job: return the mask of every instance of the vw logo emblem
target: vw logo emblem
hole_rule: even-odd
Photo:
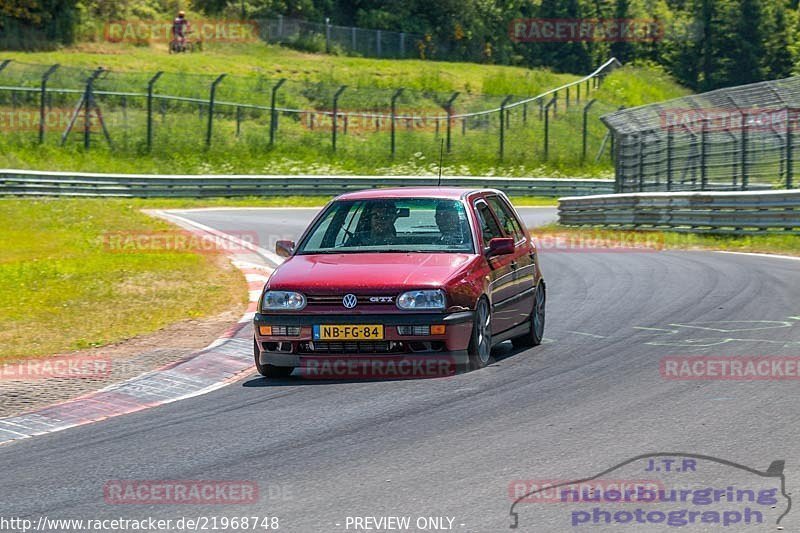
[[[343,297],[343,304],[345,308],[350,309],[356,307],[357,303],[357,297],[353,294],[348,294]]]

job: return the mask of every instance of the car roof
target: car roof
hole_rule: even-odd
[[[336,200],[355,200],[378,199],[419,198],[461,199],[472,193],[495,192],[500,192],[490,189],[480,189],[449,187],[401,187],[397,188],[384,188],[370,189],[346,193],[337,197]]]

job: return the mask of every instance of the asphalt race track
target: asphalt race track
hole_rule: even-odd
[[[360,531],[351,517],[411,516],[411,531],[446,530],[477,532],[508,531],[515,497],[509,491],[520,480],[573,480],[591,477],[639,455],[663,452],[707,455],[763,471],[775,460],[785,460],[786,492],[800,495],[800,406],[797,381],[679,381],[662,378],[658,364],[666,356],[800,356],[800,260],[705,252],[581,251],[542,251],[541,261],[548,286],[546,344],[520,352],[506,343],[496,350],[496,363],[483,370],[440,379],[369,382],[320,382],[295,378],[267,383],[255,375],[204,396],[0,447],[0,516],[90,519],[262,516],[279,517],[281,532]],[[245,480],[258,484],[260,497],[256,504],[218,505],[126,505],[106,503],[102,487],[110,480]],[[271,249],[276,238],[296,238],[316,210],[251,209],[176,212],[190,219],[236,235],[256,232],[263,247]],[[675,531],[665,525],[573,525],[575,509],[592,511],[593,504],[521,503],[516,509],[522,531]],[[714,487],[745,482],[740,471],[718,466],[694,473],[691,482]],[[522,209],[527,222],[534,225],[554,219],[553,209]],[[775,531],[775,517],[788,507],[780,500],[775,511],[766,506],[764,523],[753,531]],[[780,524],[787,531],[798,531],[800,516],[796,503]],[[419,517],[446,517],[442,527],[424,529],[414,524]],[[639,468],[608,475],[616,479],[644,479],[650,474]],[[707,524],[690,531],[738,531],[737,527]],[[664,483],[689,482],[687,471]]]

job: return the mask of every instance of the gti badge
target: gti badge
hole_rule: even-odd
[[[356,307],[357,303],[357,297],[353,294],[348,294],[343,297],[343,304],[345,308],[350,309]]]

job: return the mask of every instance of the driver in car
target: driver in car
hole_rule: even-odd
[[[390,244],[394,242],[396,235],[396,229],[394,224],[398,216],[397,208],[393,202],[385,201],[367,204],[366,222],[365,226],[358,232],[353,237],[348,244],[350,246],[376,246]]]

